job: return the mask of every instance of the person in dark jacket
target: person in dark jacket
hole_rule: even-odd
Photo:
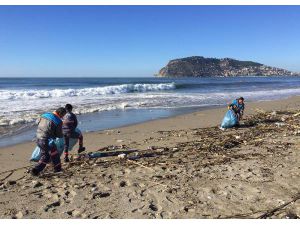
[[[54,172],[61,172],[61,166],[59,154],[53,141],[54,139],[63,137],[62,128],[62,122],[61,118],[66,114],[66,109],[62,107],[51,113],[46,113],[42,114],[39,120],[38,125],[36,136],[37,138],[37,144],[41,151],[41,158],[37,165],[30,171],[33,176],[38,176],[39,174],[46,166],[51,160],[54,167]]]
[[[64,152],[65,156],[64,160],[65,162],[69,162],[68,152],[69,148],[69,139],[72,138],[77,138],[79,141],[79,146],[78,153],[80,153],[84,151],[85,149],[85,147],[83,147],[83,137],[81,133],[75,131],[76,127],[77,129],[78,121],[76,115],[73,113],[72,112],[73,106],[70,104],[66,104],[65,108],[67,113],[66,114],[63,119],[63,125],[62,130],[63,128],[64,142]]]
[[[242,97],[239,98],[234,100],[228,107],[228,108],[233,110],[235,113],[238,119],[239,122],[242,119],[244,112],[245,107],[244,102],[244,98]]]

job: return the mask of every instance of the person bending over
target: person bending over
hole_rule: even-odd
[[[73,113],[72,112],[73,106],[70,104],[66,104],[65,108],[67,112],[63,119],[63,127],[62,125],[64,140],[64,152],[65,156],[64,159],[65,162],[69,162],[68,152],[69,148],[69,139],[72,138],[77,138],[79,141],[79,146],[78,153],[80,153],[84,151],[85,149],[85,147],[83,147],[83,138],[82,134],[75,131],[76,128],[78,124],[77,118],[75,114]]]
[[[62,107],[51,113],[50,112],[42,114],[38,122],[38,126],[36,135],[37,139],[37,144],[41,151],[41,157],[37,165],[30,171],[33,176],[38,176],[41,172],[51,160],[54,167],[54,172],[61,172],[61,164],[59,154],[53,140],[57,138],[63,138],[62,127],[62,122],[61,118],[66,114],[66,109]]]
[[[228,108],[233,110],[237,116],[239,122],[242,119],[244,112],[245,107],[244,102],[244,98],[242,97],[239,98],[234,100],[233,101],[228,107]]]

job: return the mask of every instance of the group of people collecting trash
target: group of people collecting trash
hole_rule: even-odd
[[[78,154],[86,150],[83,146],[83,137],[81,133],[77,128],[78,122],[76,115],[72,111],[73,108],[71,104],[66,104],[66,107],[61,107],[54,111],[42,114],[38,122],[38,126],[36,134],[37,141],[37,145],[40,151],[40,155],[39,160],[36,166],[30,171],[33,176],[38,176],[45,167],[51,161],[54,167],[54,172],[59,172],[62,170],[59,151],[58,151],[55,140],[60,137],[63,141],[64,157],[64,162],[69,162],[69,155],[70,139],[77,139],[79,142]]]
[[[65,107],[61,107],[52,112],[48,112],[41,115],[38,121],[38,126],[36,134],[37,141],[37,147],[33,154],[39,153],[39,156],[34,156],[39,160],[33,160],[38,162],[31,170],[31,174],[34,176],[38,176],[44,169],[48,163],[52,162],[54,168],[54,172],[60,172],[62,169],[60,158],[62,152],[58,151],[63,149],[64,155],[64,162],[69,162],[69,149],[73,147],[78,139],[79,145],[77,152],[79,154],[86,150],[83,146],[83,138],[82,134],[78,128],[78,121],[76,115],[72,111],[73,108],[71,104],[66,104]],[[228,106],[228,110],[224,117],[220,128],[224,130],[227,128],[235,127],[239,126],[239,122],[243,116],[245,107],[244,102],[244,97],[233,100]],[[70,140],[73,140],[72,144],[70,144]],[[61,144],[60,148],[57,146]]]

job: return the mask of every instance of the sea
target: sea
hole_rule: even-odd
[[[246,102],[257,101],[264,101],[287,98],[291,96],[300,95],[300,77],[242,77],[226,78],[222,77],[212,78],[117,78],[93,78],[84,77],[80,78],[0,78],[0,127],[2,131],[0,135],[0,147],[11,145],[35,139],[36,121],[42,113],[54,110],[68,103],[72,104],[80,122],[79,127],[83,132],[104,130],[161,118],[169,117],[208,108],[219,107],[225,107],[229,102],[238,97],[243,96]]]

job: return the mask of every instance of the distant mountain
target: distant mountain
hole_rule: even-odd
[[[296,73],[283,69],[264,65],[256,62],[248,61],[241,61],[229,58],[218,59],[216,58],[205,58],[201,56],[193,56],[191,57],[171,60],[166,66],[162,68],[156,76],[161,77],[215,77],[219,76],[224,77],[247,76],[299,76],[300,74]]]

